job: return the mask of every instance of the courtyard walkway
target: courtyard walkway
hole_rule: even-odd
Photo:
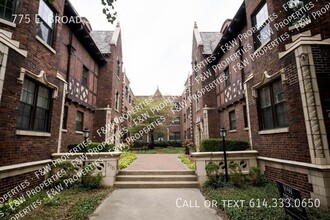
[[[205,201],[205,199],[199,190],[195,188],[183,188],[178,189],[164,188],[159,189],[118,189],[111,193],[96,210],[90,218],[90,220],[147,220],[166,220],[170,219],[177,220],[198,220],[202,219],[213,220],[222,220],[222,218],[217,215],[215,209],[210,208],[212,201]],[[171,154],[139,154],[138,158],[125,170],[189,170],[177,157],[179,155]]]
[[[137,154],[137,159],[127,168],[124,170],[189,170],[189,169],[186,165],[182,163],[178,157],[178,154]]]

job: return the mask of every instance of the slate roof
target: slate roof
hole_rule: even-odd
[[[203,53],[206,54],[212,54],[212,53],[216,47],[220,40],[222,36],[223,35],[219,32],[200,32],[201,37],[204,44],[204,49]]]
[[[107,54],[111,53],[110,48],[110,44],[114,31],[93,31],[90,33],[94,41],[98,47],[102,54]]]

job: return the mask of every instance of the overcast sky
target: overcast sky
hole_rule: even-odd
[[[183,86],[189,72],[191,72],[191,61],[192,41],[194,21],[196,21],[200,31],[219,31],[225,19],[233,17],[244,0],[169,0],[165,1],[155,0],[145,0],[141,1],[133,0],[117,0],[115,5],[122,32],[123,54],[124,67],[131,82],[131,86],[135,95],[153,95],[158,85],[163,95],[180,95],[183,90]],[[101,0],[70,0],[80,15],[87,17],[92,26],[93,30],[114,30],[115,24],[108,23],[102,12]]]

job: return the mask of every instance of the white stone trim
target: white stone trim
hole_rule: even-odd
[[[16,28],[16,24],[13,22],[0,18],[0,23],[7,25],[11,27],[12,27]]]
[[[19,175],[35,171],[52,162],[52,160],[48,159],[50,160],[46,160],[31,162],[17,164],[5,166],[1,166],[0,169],[0,179],[10,177]]]
[[[311,31],[305,31],[307,32],[300,33],[296,35],[292,36],[292,43],[288,44],[285,45],[286,51],[279,53],[279,57],[280,59],[287,55],[299,47],[305,45],[330,45],[330,38],[322,40],[321,36],[320,34],[312,36]]]
[[[289,132],[289,128],[287,127],[285,128],[281,128],[266,130],[262,130],[258,132],[260,135],[275,134],[283,133],[287,133]]]
[[[54,54],[56,54],[56,50],[54,49],[42,39],[38,36],[34,37],[49,50]]]
[[[2,29],[0,29],[0,42],[4,44],[17,52],[22,55],[22,56],[27,57],[27,51],[19,48],[20,44],[19,42],[11,39],[12,35],[12,33],[4,30]]]
[[[16,130],[16,135],[25,136],[29,136],[44,137],[51,137],[51,133],[45,132],[30,131],[22,130]]]
[[[118,26],[116,27],[111,40],[110,44],[117,46],[117,44],[120,34],[121,30],[120,26]]]
[[[38,74],[32,73],[34,72],[29,71],[24,68],[21,68],[20,75],[18,79],[17,78],[18,83],[24,84],[25,75],[27,75],[33,79],[50,88],[54,90],[53,91],[52,98],[57,98],[58,96],[58,87],[55,85],[49,82],[47,79],[46,73],[44,71],[40,71],[40,73]]]

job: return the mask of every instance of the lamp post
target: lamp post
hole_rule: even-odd
[[[225,140],[226,134],[226,130],[225,128],[221,128],[220,131],[220,137],[222,137],[223,145],[224,158],[225,170],[225,177],[227,183],[228,181],[228,171],[227,162],[226,147]]]
[[[83,155],[83,168],[85,167],[86,157],[86,153],[87,151],[86,146],[85,144],[87,143],[87,139],[88,139],[90,134],[90,130],[87,128],[86,127],[83,131],[84,142]]]

